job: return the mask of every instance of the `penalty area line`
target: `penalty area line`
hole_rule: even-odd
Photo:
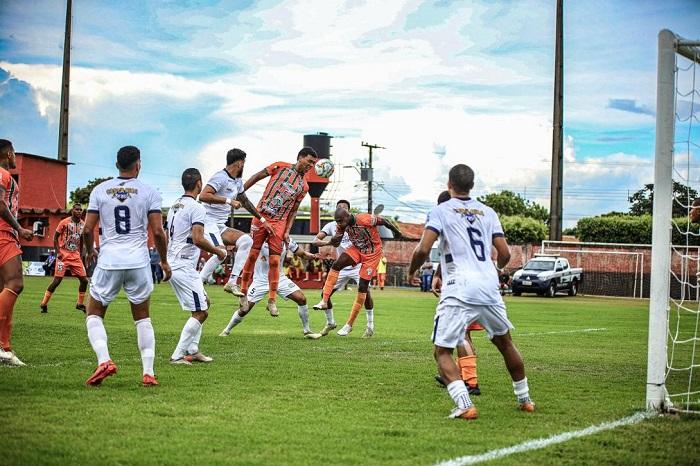
[[[633,425],[652,417],[656,417],[657,413],[644,411],[636,413],[630,416],[613,421],[599,424],[577,431],[566,432],[549,437],[532,440],[516,445],[504,448],[489,451],[482,454],[466,456],[461,457],[437,463],[436,466],[458,466],[475,464],[500,458],[514,454],[527,452],[544,448],[553,445],[566,442],[573,439],[587,436],[624,426]]]

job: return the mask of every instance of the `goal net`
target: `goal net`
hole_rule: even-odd
[[[659,32],[654,183],[653,226],[651,267],[646,404],[648,409],[667,411],[700,413],[700,302],[698,298],[698,274],[700,225],[691,221],[692,198],[700,186],[700,172],[698,164],[700,152],[700,41],[686,40],[667,30]]]

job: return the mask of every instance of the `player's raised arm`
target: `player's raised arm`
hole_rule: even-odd
[[[313,240],[312,245],[319,247],[329,246],[331,244],[331,240],[329,239],[324,239],[328,236],[325,231],[320,231]]]
[[[377,216],[376,219],[376,225],[382,225],[388,228],[394,235],[394,239],[399,239],[403,237],[403,235],[398,227],[391,220],[387,219]]]
[[[199,201],[210,204],[228,204],[235,209],[240,207],[241,203],[237,200],[232,198],[228,198],[215,194],[216,190],[211,185],[207,184],[202,191],[199,196]]]
[[[259,212],[255,206],[249,199],[244,191],[238,195],[237,199],[240,203],[240,205],[244,207],[248,212],[263,223],[263,227],[270,230],[269,231],[272,235],[272,230],[271,226],[267,225],[265,220]]]
[[[251,186],[271,175],[268,171],[267,167],[261,170],[250,177],[244,184],[244,191],[247,191]]]

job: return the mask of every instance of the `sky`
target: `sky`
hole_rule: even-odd
[[[402,220],[420,222],[445,186],[449,167],[464,162],[476,170],[475,197],[507,188],[548,208],[551,162],[554,60],[555,0],[489,1],[310,0],[306,1],[113,1],[73,0],[69,145],[69,191],[98,176],[114,175],[115,152],[123,145],[137,145],[142,151],[142,179],[158,188],[168,206],[180,193],[179,177],[184,168],[198,167],[206,179],[225,165],[225,152],[236,146],[248,152],[244,178],[277,160],[294,161],[305,134],[330,133],[335,173],[321,200],[326,207],[345,197],[355,206],[366,207],[367,192],[355,167],[368,157],[362,141],[386,147],[374,152],[374,201]],[[686,38],[700,39],[700,1],[569,0],[564,8],[564,227],[571,227],[582,217],[629,209],[628,196],[653,181],[657,33],[665,27]],[[65,1],[0,0],[0,137],[12,140],[17,151],[55,157],[57,153]],[[693,142],[677,149],[690,163],[698,156],[698,131],[692,128]],[[679,97],[679,108],[698,108],[700,92]],[[692,68],[679,78],[692,89]],[[252,188],[250,198],[257,201],[263,185]]]

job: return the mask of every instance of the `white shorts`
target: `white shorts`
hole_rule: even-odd
[[[269,284],[267,280],[258,280],[254,279],[248,291],[247,300],[252,303],[256,303],[262,300],[265,295],[269,292]],[[301,289],[292,281],[288,277],[284,277],[279,280],[277,293],[286,300],[293,293]]]
[[[135,269],[111,270],[102,269],[98,265],[93,273],[90,289],[90,296],[100,302],[107,307],[114,299],[123,286],[128,301],[134,304],[140,304],[148,300],[153,290],[153,282],[150,264],[144,267]]]
[[[169,282],[183,310],[188,312],[201,311],[205,311],[208,309],[207,296],[198,272],[194,269],[189,267],[183,267],[171,271],[173,272]]]
[[[497,335],[503,335],[514,328],[507,315],[504,303],[490,305],[482,304],[468,304],[451,297],[447,297],[439,303],[435,313],[432,341],[437,346],[448,348],[456,348],[464,339],[465,327],[477,320],[484,328],[490,340]]]
[[[222,237],[223,232],[229,228],[224,224],[206,223],[204,227],[205,238],[212,242],[216,247],[223,246],[224,244]]]
[[[359,284],[360,278],[360,266],[359,264],[356,266],[351,268],[349,267],[343,268],[339,273],[337,281],[333,289],[335,291],[342,289],[351,281],[353,281],[357,284]]]

